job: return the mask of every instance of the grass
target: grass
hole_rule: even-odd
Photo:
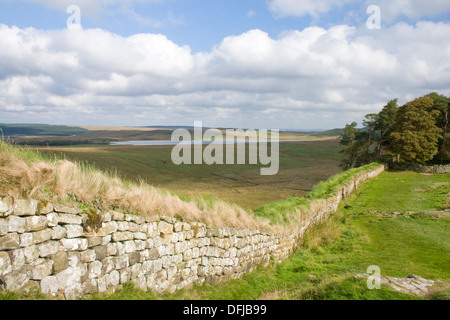
[[[103,210],[109,210],[113,209],[137,213],[157,218],[161,215],[177,216],[190,221],[199,221],[214,226],[227,226],[257,228],[268,230],[272,229],[267,222],[256,219],[252,214],[235,205],[226,203],[218,200],[213,201],[200,199],[185,201],[167,191],[149,185],[143,182],[137,183],[121,179],[113,173],[105,173],[86,163],[75,162],[54,159],[50,160],[38,153],[25,148],[15,148],[0,140],[0,196],[8,196],[14,198],[33,198],[43,201],[82,204]]]
[[[318,184],[304,197],[295,197],[267,204],[260,207],[254,211],[257,216],[268,219],[273,223],[287,225],[297,221],[299,214],[305,215],[311,210],[314,205],[314,201],[322,199],[325,200],[337,194],[339,188],[348,183],[358,174],[372,170],[381,164],[373,163],[359,168],[354,168],[350,170],[339,173]]]
[[[371,163],[371,164],[361,167],[348,170],[334,176],[321,183],[314,187],[312,191],[308,193],[307,198],[310,199],[327,199],[334,195],[337,191],[339,187],[349,182],[355,175],[375,169],[380,164],[376,163]]]
[[[444,210],[447,206],[446,200],[450,191],[450,186],[442,183],[450,181],[450,174],[434,175],[429,176],[408,172],[384,172],[378,177],[366,183],[351,197],[342,203],[338,212],[306,234],[303,245],[287,260],[279,264],[273,264],[266,268],[259,268],[240,279],[223,282],[215,285],[194,285],[193,288],[182,290],[173,294],[157,294],[136,289],[132,284],[128,284],[113,294],[94,294],[85,299],[156,300],[161,299],[240,300],[275,299],[352,300],[418,300],[422,298],[393,291],[383,285],[380,290],[369,290],[364,279],[354,279],[355,274],[364,273],[369,265],[378,265],[383,276],[405,277],[410,274],[416,274],[428,279],[450,281],[450,267],[447,260],[450,255],[450,218],[423,214],[429,210]],[[436,292],[426,299],[449,299],[449,290]],[[394,196],[399,200],[389,202]],[[427,191],[413,191],[420,188]],[[391,214],[398,211],[399,215]]]

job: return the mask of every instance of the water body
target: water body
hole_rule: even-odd
[[[188,144],[186,145],[195,144],[209,144],[213,143],[220,144],[245,143],[251,143],[249,142],[260,143],[270,143],[272,140],[260,140],[262,141],[254,140],[245,140],[216,142],[214,141],[182,141],[160,140],[142,140],[138,141],[129,141],[115,142],[111,142],[110,145],[146,146],[166,146],[182,144]],[[302,142],[315,141],[313,140],[279,140],[279,143],[286,142]]]

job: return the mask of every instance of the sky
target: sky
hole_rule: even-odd
[[[400,105],[431,92],[450,96],[450,1],[445,0],[132,0],[0,0],[0,123],[37,123],[74,125],[149,126],[153,125],[190,126],[200,120],[205,127],[226,127],[311,130],[341,128],[355,120],[360,126],[365,114],[378,112],[389,100],[398,98]]]

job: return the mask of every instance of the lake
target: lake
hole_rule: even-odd
[[[183,144],[198,144],[203,143],[201,144],[219,143],[226,144],[237,143],[241,143],[258,142],[257,140],[247,140],[243,141],[241,140],[217,142],[211,141],[182,141],[160,140],[140,140],[138,141],[129,141],[115,142],[111,142],[110,145],[121,145],[144,146],[165,146]],[[311,141],[315,140],[279,140],[279,142],[294,142]],[[265,142],[270,143],[272,140],[261,140],[260,142]]]

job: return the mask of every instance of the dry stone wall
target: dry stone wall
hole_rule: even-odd
[[[400,163],[399,163],[392,162],[388,163],[388,168],[392,170],[398,170],[402,171],[407,170],[423,173],[437,174],[450,173],[450,164],[444,165],[434,165],[428,166],[416,164]]]
[[[340,201],[347,196],[363,181],[379,174],[385,168],[381,166],[375,170],[360,175],[336,194],[335,198],[324,202],[304,225],[294,232],[282,235],[254,230],[243,230],[232,228],[212,228],[198,222],[185,222],[166,216],[151,218],[112,211],[101,213],[98,221],[77,208],[49,204],[41,209],[37,200],[18,200],[12,205],[0,199],[0,287],[9,291],[37,289],[48,295],[60,295],[67,299],[76,299],[85,294],[112,290],[127,282],[133,282],[137,287],[158,292],[168,291],[172,292],[196,283],[215,283],[222,280],[238,278],[260,265],[267,265],[272,261],[279,262],[287,258],[298,244],[305,231],[338,207]]]

